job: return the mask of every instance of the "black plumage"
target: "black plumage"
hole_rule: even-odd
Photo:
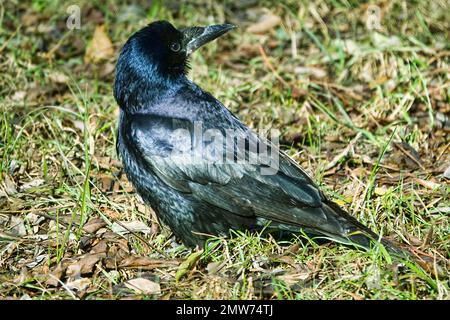
[[[298,164],[274,146],[257,136],[234,116],[223,104],[186,77],[188,56],[195,49],[234,28],[228,24],[178,30],[166,21],[158,21],[151,24],[131,36],[122,49],[116,68],[114,95],[120,107],[120,115],[117,142],[117,150],[123,162],[125,172],[139,194],[155,211],[159,219],[170,227],[176,236],[189,246],[203,245],[207,235],[229,235],[229,229],[239,229],[260,230],[269,224],[269,230],[296,233],[302,229],[312,235],[321,235],[337,241],[369,247],[372,240],[377,240],[378,236],[327,198]],[[237,138],[224,148],[213,139],[209,141],[198,140],[193,133],[200,122],[203,132],[213,128],[223,134],[232,130]],[[271,168],[271,164],[258,155],[263,146],[268,148],[268,154],[275,155],[278,160],[276,174],[262,174],[262,170]],[[239,154],[256,160],[252,162],[218,161],[231,153],[235,161]],[[398,251],[389,241],[381,240],[392,251]],[[237,139],[241,138],[246,142],[238,147]],[[252,143],[256,143],[260,149],[250,149]]]

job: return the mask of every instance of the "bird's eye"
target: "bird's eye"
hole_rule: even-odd
[[[181,45],[178,43],[176,42],[171,44],[171,49],[173,52],[177,52],[181,49]]]

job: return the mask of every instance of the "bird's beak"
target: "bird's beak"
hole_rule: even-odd
[[[217,38],[223,35],[233,29],[237,27],[232,24],[222,24],[220,25],[213,25],[205,27],[192,27],[186,28],[182,30],[184,37],[184,41],[183,41],[187,55],[191,54],[193,52],[200,47],[207,43],[212,41]]]

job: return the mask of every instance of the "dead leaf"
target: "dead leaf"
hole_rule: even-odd
[[[411,245],[416,246],[421,246],[423,242],[417,237],[413,235],[408,235],[408,239]]]
[[[98,166],[102,169],[109,170],[111,166],[111,157],[105,156],[96,156],[98,155],[94,156],[94,160],[97,162]]]
[[[93,245],[92,250],[91,248],[90,253],[106,253],[108,249],[108,244],[107,240],[103,239]]]
[[[429,180],[426,180],[418,178],[414,178],[414,179],[416,182],[424,187],[429,189],[432,190],[440,187],[440,184],[437,183]]]
[[[49,277],[46,281],[46,284],[50,286],[54,286],[55,287],[61,285],[60,280],[62,277],[66,268],[67,260],[63,261],[62,261],[56,265],[54,269],[49,273]]]
[[[179,262],[175,260],[170,260],[152,259],[147,257],[137,256],[129,256],[122,260],[119,265],[120,268],[136,268],[148,270],[153,269],[159,267],[174,265],[179,265]]]
[[[212,275],[217,273],[218,272],[226,265],[227,261],[218,261],[216,262],[212,262],[207,265],[206,270],[209,272],[207,273]]]
[[[113,220],[119,219],[121,216],[118,212],[113,210],[109,208],[104,206],[105,207],[101,207],[102,213],[109,218]]]
[[[11,97],[12,100],[15,101],[23,101],[25,98],[27,93],[24,91],[16,91]]]
[[[65,74],[59,71],[52,71],[48,76],[51,81],[58,84],[67,84],[69,81],[69,77]]]
[[[161,294],[161,290],[159,284],[153,281],[143,278],[136,278],[127,281],[123,284],[128,288],[131,289],[138,293],[150,295],[151,294],[157,295]]]
[[[21,17],[21,24],[22,22],[23,26],[28,27],[33,25],[37,25],[38,22],[40,17],[37,13],[31,10],[27,10]]]
[[[7,195],[11,196],[17,193],[17,189],[16,184],[12,178],[8,175],[5,175],[4,180],[3,178],[2,188]]]
[[[11,216],[10,227],[11,225],[10,232],[11,234],[16,236],[21,237],[25,236],[27,234],[24,222],[22,218],[18,216]]]
[[[101,260],[106,257],[106,253],[100,253],[90,254],[90,253],[82,256],[79,260],[72,264],[67,267],[66,273],[69,277],[74,278],[76,278],[82,275],[91,273],[92,272],[95,265]]]
[[[99,76],[103,78],[113,73],[115,69],[115,64],[109,62],[105,64],[100,71],[100,72]]]
[[[276,259],[293,267],[297,269],[299,268],[298,264],[295,261],[291,256],[286,256],[286,255],[284,256],[280,256],[276,258]]]
[[[300,273],[284,274],[276,276],[276,278],[281,280],[290,286],[292,286],[297,283],[300,282],[304,282],[310,278],[310,273],[308,272],[302,272]]]
[[[301,75],[309,75],[314,78],[319,79],[325,78],[327,76],[327,72],[324,70],[320,68],[314,67],[310,67],[306,66],[304,67],[296,67],[294,70],[295,73]]]
[[[300,245],[296,243],[297,244],[294,244],[287,249],[284,254],[286,255],[287,254],[292,254],[296,255],[298,253],[300,249]]]
[[[65,284],[67,288],[71,290],[82,291],[86,290],[90,285],[91,284],[91,280],[88,278],[81,278],[71,281],[69,281]]]
[[[111,227],[111,230],[116,233],[122,235],[124,235],[131,232],[136,232],[145,234],[149,234],[152,232],[151,231],[150,227],[143,222],[138,220],[133,220],[135,221],[123,221],[118,223],[116,222],[115,221]]]
[[[246,31],[250,33],[259,34],[265,33],[266,32],[275,27],[281,23],[281,19],[279,16],[269,13],[271,14],[266,14],[262,16],[261,17],[258,22],[249,26]]]
[[[83,230],[88,233],[94,233],[100,229],[101,228],[106,226],[107,225],[102,218],[92,218],[83,226]]]
[[[127,240],[122,238],[123,239],[115,239],[115,241],[111,244],[107,254],[107,256],[105,260],[105,267],[108,269],[116,269],[119,264],[120,264],[122,260],[129,256],[130,252],[128,246],[128,242]]]
[[[26,280],[31,278],[31,276],[28,271],[26,267],[22,267],[20,274],[15,277],[14,276],[13,282],[18,285],[22,285]]]
[[[450,165],[445,171],[443,174],[444,177],[448,179],[450,179]]]
[[[40,264],[44,259],[48,259],[48,255],[46,254],[43,254],[36,256],[32,262],[26,264],[27,267],[29,268],[33,268]]]
[[[98,187],[99,187],[102,192],[109,192],[113,190],[115,182],[115,180],[113,176],[109,174],[99,174],[96,178]]]
[[[36,179],[34,180],[33,180],[24,184],[19,188],[20,192],[25,192],[33,188],[35,188],[41,186],[44,182],[45,184],[45,180],[41,179]]]
[[[114,50],[113,45],[110,39],[105,30],[105,25],[101,25],[96,27],[91,41],[86,49],[86,53],[84,59],[85,64],[93,63],[97,63],[103,60],[107,60],[114,56]]]
[[[33,226],[37,226],[46,219],[44,216],[38,215],[31,212],[26,215],[26,217],[27,221]]]

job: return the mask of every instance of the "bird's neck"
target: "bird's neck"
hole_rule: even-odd
[[[144,68],[137,64],[126,70],[118,70],[115,83],[115,96],[118,103],[124,112],[130,114],[135,114],[144,113],[149,110],[152,106],[164,101],[164,99],[178,91],[180,87],[188,81],[184,74],[176,75],[162,75],[160,70],[155,65],[146,65]]]

